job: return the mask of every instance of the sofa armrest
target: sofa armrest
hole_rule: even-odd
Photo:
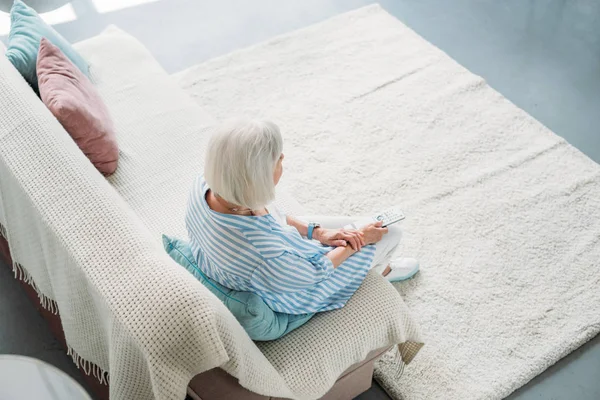
[[[348,367],[364,360],[371,351],[396,345],[409,346],[412,350],[402,355],[404,363],[409,363],[420,348],[422,342],[418,326],[397,290],[379,274],[371,270],[357,291],[343,308],[317,314],[306,324],[278,340],[257,344],[265,355],[284,377],[294,391],[302,393],[303,383],[295,378],[303,375],[305,366],[312,366],[315,370],[313,379],[315,386],[322,383],[331,386]]]
[[[238,329],[218,300],[170,259],[123,200],[97,171],[23,79],[4,57],[0,57],[0,113],[3,122],[0,127],[0,209],[14,260],[33,283],[46,306],[60,312],[67,343],[84,369],[88,360],[111,374],[111,398],[119,399],[171,397],[170,389],[175,386],[182,399],[189,379],[199,371],[221,365],[229,359],[221,338],[221,328]]]

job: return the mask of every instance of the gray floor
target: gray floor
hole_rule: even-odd
[[[596,161],[600,160],[600,3],[590,0],[380,0],[380,5],[474,73],[484,77],[494,88]],[[190,0],[164,0],[106,14],[98,14],[89,0],[73,0],[73,5],[78,16],[78,20],[55,27],[71,41],[81,40],[96,34],[109,24],[117,24],[143,41],[169,72],[175,72],[202,61],[310,24],[369,3],[369,0],[257,0],[250,2],[239,0],[204,1]],[[26,354],[47,360],[72,374],[76,372],[65,355],[61,353],[41,321],[4,268],[0,265],[0,353]],[[512,395],[512,400],[547,399],[600,399],[600,341],[598,337],[567,357]],[[359,398],[363,400],[388,398],[377,385]]]

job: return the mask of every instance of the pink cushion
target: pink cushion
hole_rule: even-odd
[[[89,79],[66,57],[59,48],[50,43],[47,39],[43,38],[40,44],[37,62],[37,74],[41,99],[75,141],[79,147],[101,173],[109,175],[116,171],[118,159],[118,149],[114,127],[107,108],[102,101],[96,89]]]

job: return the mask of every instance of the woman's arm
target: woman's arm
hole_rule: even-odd
[[[351,246],[347,246],[345,247],[337,247],[324,255],[330,259],[335,269],[356,252]]]
[[[262,290],[266,290],[280,293],[301,291],[327,279],[334,273],[335,269],[355,252],[349,247],[339,247],[330,251],[326,254],[316,254],[312,257],[306,258],[294,252],[285,251],[280,255],[270,258],[265,258],[265,268],[256,268],[251,277],[253,285]]]
[[[348,246],[342,246],[338,247],[324,255],[331,260],[333,264],[334,268],[336,268],[340,265],[347,259],[356,252],[352,247]],[[307,236],[308,232],[308,224],[298,219],[288,215],[286,215],[286,221],[288,225],[295,227],[302,236]],[[321,228],[316,228],[312,236],[318,239],[318,234],[317,232],[321,230]]]
[[[362,247],[366,244],[362,238],[363,234],[360,230],[337,229],[327,229],[320,227],[314,229],[313,234],[313,238],[325,245],[337,247],[340,246],[344,247],[348,245],[356,251],[360,251]],[[294,217],[286,215],[286,220],[287,224],[296,228],[301,235],[306,237],[308,234],[308,224]]]
[[[308,233],[308,223],[302,221],[294,217],[287,215],[286,216],[286,221],[288,225],[292,226],[297,229],[301,236],[307,237]],[[315,233],[322,228],[316,228],[313,233],[313,235],[316,239]]]

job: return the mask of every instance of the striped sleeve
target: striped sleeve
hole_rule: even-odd
[[[285,251],[282,254],[276,257],[265,259],[264,264],[255,270],[252,276],[252,283],[257,289],[277,293],[286,293],[302,291],[328,278],[333,274],[334,270],[333,264],[329,258],[321,254],[317,254],[311,257],[304,257],[296,253]]]

